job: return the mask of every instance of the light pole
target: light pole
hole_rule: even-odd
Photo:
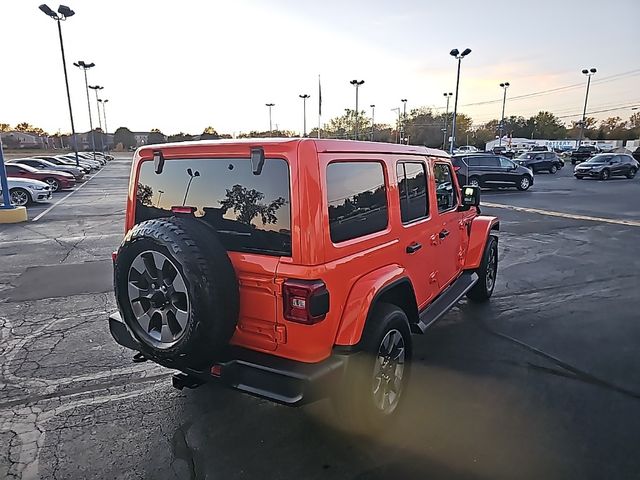
[[[79,162],[77,142],[70,95],[68,78],[66,64],[66,60],[61,29],[61,21],[64,21],[76,13],[68,7],[63,5],[59,6],[57,14],[49,7],[45,4],[39,6],[40,10],[52,19],[56,20],[58,28],[60,46],[62,58],[66,89],[71,126],[73,138],[76,166],[79,166]]]
[[[96,105],[98,118],[99,122],[99,127],[103,134],[104,133],[102,129],[102,120],[101,118],[98,97],[98,91],[104,89],[104,87],[97,85],[93,85],[95,86],[89,86],[90,89],[94,90],[96,98]],[[101,143],[101,150],[105,151],[104,150],[104,146],[102,141]]]
[[[84,71],[85,84],[86,90],[87,101],[89,113],[90,128],[92,140],[92,143],[94,160],[96,159],[95,154],[95,136],[93,130],[92,119],[92,115],[89,94],[89,89],[87,77],[87,70],[94,67],[96,65],[93,63],[87,63],[83,61],[77,61],[79,62],[74,62],[74,66],[78,67]]]
[[[446,98],[446,111],[444,120],[443,137],[443,150],[445,150],[446,149],[446,145],[448,129],[448,116],[450,97],[454,95],[451,92],[447,93],[446,92],[442,95]]]
[[[307,137],[306,120],[306,100],[311,96],[307,94],[302,94],[298,96],[303,100],[303,137]]]
[[[403,105],[403,115],[401,127],[400,138],[400,143],[405,143],[405,138],[406,118],[406,113],[407,99],[401,99],[401,101]]]
[[[191,168],[187,168],[187,170],[186,171],[190,178],[186,188],[182,206],[185,206],[187,197],[189,192],[190,186],[195,177],[199,177],[200,175],[199,171],[195,170],[193,172]]]
[[[355,140],[358,140],[359,134],[359,108],[358,104],[359,100],[359,87],[365,83],[364,80],[354,80],[349,83],[355,86]]]
[[[372,110],[372,120],[370,137],[372,142],[374,141],[375,115],[375,104],[371,104],[370,106]]]
[[[266,103],[268,104],[264,104],[268,107],[269,117],[269,130],[271,136],[272,134],[272,107],[276,105],[273,103]]]
[[[159,205],[162,194],[166,193],[162,190],[158,190],[158,199],[156,203],[156,207],[160,206]]]
[[[455,147],[456,133],[457,108],[459,92],[459,86],[461,63],[462,58],[466,56],[471,53],[471,49],[466,48],[461,54],[458,49],[454,49],[450,51],[450,55],[458,60],[456,85],[453,116],[452,123],[452,132],[450,146],[450,154],[452,154]]]
[[[501,120],[499,130],[499,146],[503,145],[502,144],[502,140],[504,128],[505,107],[506,101],[506,96],[507,90],[511,83],[507,82],[502,82],[504,83],[500,83],[500,87],[503,88],[503,98],[502,109]]]
[[[98,100],[102,105],[103,109],[104,125],[104,131],[106,139],[106,146],[107,152],[109,152],[108,131],[107,123],[106,108],[106,104],[110,101],[107,99],[98,99]]]
[[[390,110],[396,112],[398,116],[396,134],[396,143],[400,143],[399,130],[400,132],[400,113],[401,109],[398,107],[392,109]]]
[[[590,84],[591,77],[597,72],[597,68],[591,68],[589,69],[583,69],[582,73],[588,77],[584,106],[582,119],[581,124],[580,134],[577,146],[580,147],[584,135],[584,131],[586,120],[586,112],[589,92]]]

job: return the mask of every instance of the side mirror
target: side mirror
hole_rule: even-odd
[[[480,205],[480,195],[481,191],[479,186],[473,186],[466,185],[461,188],[462,198],[460,211],[464,211],[468,210],[472,207],[476,207]]]

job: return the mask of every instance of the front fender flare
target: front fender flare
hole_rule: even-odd
[[[472,221],[470,229],[468,245],[464,268],[466,270],[470,270],[478,268],[481,264],[486,243],[491,231],[495,231],[499,230],[499,221],[497,217],[487,216],[477,216]]]
[[[349,346],[357,344],[360,339],[371,307],[374,301],[376,296],[388,286],[406,278],[406,272],[404,268],[396,264],[391,264],[368,273],[356,281],[349,294],[343,313],[341,321],[336,337],[335,345]]]

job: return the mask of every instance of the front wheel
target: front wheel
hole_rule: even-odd
[[[32,200],[30,195],[28,191],[24,189],[20,188],[14,188],[10,190],[10,199],[11,203],[15,206],[25,206],[29,204]]]
[[[467,297],[472,301],[477,302],[483,302],[488,300],[491,296],[495,287],[495,283],[497,278],[498,256],[498,241],[496,236],[490,235],[487,242],[483,256],[482,262],[476,272],[478,276],[478,281],[471,290],[467,293]]]
[[[549,173],[554,174],[558,171],[558,169],[556,165],[552,165],[549,170]]]
[[[383,303],[377,305],[365,328],[360,343],[361,350],[350,358],[343,381],[333,398],[333,402],[342,424],[357,432],[375,431],[388,425],[393,420],[404,397],[409,377],[412,348],[411,337],[408,319],[404,311],[395,305]]]
[[[604,181],[608,180],[610,177],[610,173],[608,169],[604,169],[601,173],[600,175],[600,179]]]
[[[531,180],[528,175],[524,175],[519,181],[517,185],[517,188],[522,191],[524,191],[528,190],[531,185]]]
[[[637,172],[636,168],[632,167],[626,175],[628,179],[633,179],[635,176]]]
[[[469,180],[468,184],[471,186],[476,187],[480,187],[480,183],[478,178],[476,177],[471,177]]]
[[[54,178],[49,177],[51,178],[47,178],[44,180],[51,188],[51,190],[55,192],[60,190],[60,185],[58,181]]]

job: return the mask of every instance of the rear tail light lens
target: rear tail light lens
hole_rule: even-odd
[[[324,283],[320,280],[314,280],[310,281],[289,279],[285,281],[283,286],[284,318],[290,321],[306,324],[314,324],[323,320],[326,316],[329,310],[329,293]]]
[[[172,206],[171,209],[172,213],[183,214],[192,214],[196,211],[196,207],[190,206]]]

